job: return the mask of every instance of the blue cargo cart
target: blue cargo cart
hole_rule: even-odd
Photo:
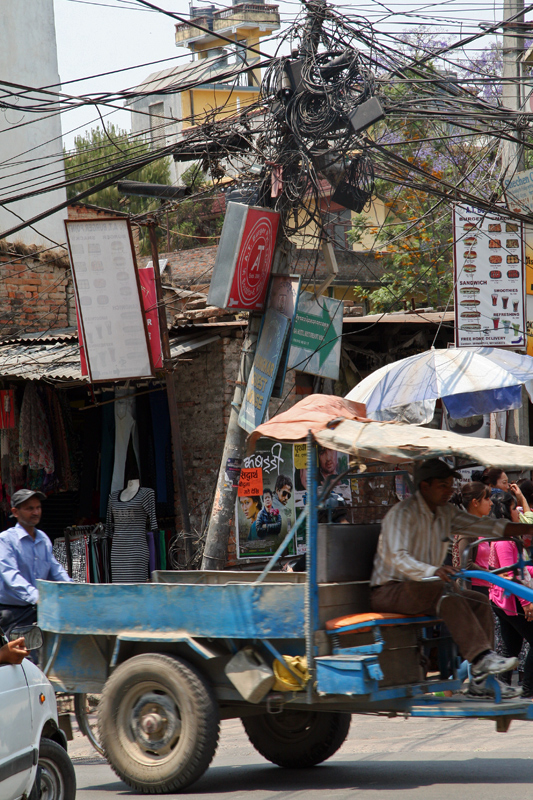
[[[505,732],[513,719],[533,720],[533,702],[523,699],[501,700],[495,683],[495,701],[473,700],[462,694],[453,642],[440,632],[437,618],[372,614],[369,601],[369,583],[380,525],[319,524],[314,442],[348,453],[355,459],[398,464],[435,456],[456,457],[513,468],[533,468],[533,449],[499,442],[490,442],[404,425],[334,420],[328,429],[308,434],[308,504],[296,524],[307,527],[307,573],[286,573],[273,570],[294,531],[290,531],[263,572],[155,572],[152,583],[131,585],[40,583],[39,624],[45,633],[44,669],[57,690],[77,694],[78,710],[86,708],[87,698],[98,696],[98,734],[92,736],[117,774],[133,789],[147,793],[176,792],[187,788],[204,773],[216,752],[220,720],[239,717],[252,744],[267,760],[287,768],[310,767],[334,755],[347,736],[352,713],[494,719],[497,731]],[[462,572],[462,578],[480,576],[533,603],[533,591],[516,581],[488,573]],[[432,650],[437,661],[429,673],[426,655]],[[86,732],[90,733],[90,714],[85,713]],[[438,695],[447,689],[455,692],[451,698]]]

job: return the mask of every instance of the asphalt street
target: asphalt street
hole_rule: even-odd
[[[286,771],[267,763],[250,745],[238,720],[224,721],[217,754],[209,770],[187,793],[165,797],[212,798],[219,800],[272,800],[292,800],[325,797],[340,800],[358,798],[386,800],[451,800],[493,800],[515,796],[525,799],[533,796],[533,723],[513,722],[508,734],[496,733],[494,721],[419,720],[395,718],[354,717],[348,739],[335,756],[323,765],[304,771]],[[112,800],[139,795],[129,789],[82,739],[76,738],[70,748],[78,780],[77,800]]]

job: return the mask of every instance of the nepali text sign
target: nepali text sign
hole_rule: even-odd
[[[278,369],[287,332],[290,324],[288,318],[273,309],[268,309],[265,315],[263,325],[257,347],[253,365],[249,377],[243,402],[240,410],[238,422],[240,426],[250,433],[265,420],[274,382]]]
[[[339,377],[343,313],[343,302],[324,296],[317,298],[311,292],[301,292],[293,330],[289,360],[289,369],[295,369],[335,380]]]
[[[151,376],[153,372],[147,336],[146,321],[143,310],[129,221],[123,218],[101,220],[69,220],[65,223],[76,298],[89,373],[92,381],[102,381]]]
[[[525,325],[524,264],[522,227],[520,223],[502,214],[487,212],[468,206],[457,205],[454,209],[454,268],[456,345],[460,347],[479,346],[525,348]]]

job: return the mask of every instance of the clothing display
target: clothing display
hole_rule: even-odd
[[[122,490],[111,492],[107,509],[106,532],[112,537],[111,554],[111,565],[112,583],[125,582],[129,583],[144,582],[148,579],[149,551],[147,532],[157,530],[154,490],[141,486],[131,500],[121,501],[120,497]]]
[[[115,416],[115,442],[114,465],[111,486],[111,492],[121,489],[124,484],[124,477],[128,447],[131,438],[138,466],[140,463],[140,456],[136,418],[136,406],[135,397],[129,396],[131,390],[125,389],[116,389],[115,394],[116,399],[114,404]]]
[[[27,465],[32,469],[44,469],[45,473],[50,474],[54,472],[54,459],[51,436],[46,413],[38,392],[35,382],[27,382],[20,412],[19,429],[19,460],[21,465]]]

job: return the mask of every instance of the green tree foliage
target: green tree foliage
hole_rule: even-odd
[[[119,171],[127,160],[141,157],[151,152],[151,144],[144,138],[132,135],[112,125],[106,127],[107,134],[100,128],[93,129],[82,136],[76,137],[73,150],[64,152],[66,180],[80,179],[67,187],[67,195],[69,199],[105,178],[85,177],[97,170],[104,169],[111,175],[115,168]],[[86,199],[89,203],[105,208],[126,211],[135,215],[159,207],[159,201],[155,199],[123,195],[119,193],[115,184],[89,195]],[[128,175],[126,179],[153,183],[170,184],[170,157],[163,157]]]
[[[383,266],[382,286],[372,292],[357,286],[355,295],[367,301],[372,311],[400,310],[413,304],[419,307],[442,307],[450,303],[453,286],[453,259],[452,204],[423,189],[430,184],[438,187],[441,182],[460,187],[473,194],[487,196],[494,187],[493,166],[498,152],[487,138],[468,136],[451,122],[415,113],[388,117],[373,135],[391,154],[401,157],[402,161],[378,164],[375,196],[385,207],[385,214],[379,225],[366,214],[356,215],[349,237],[352,243],[364,243]],[[388,85],[387,96],[390,104],[412,101],[412,92],[404,78],[418,79],[417,73],[407,70],[402,80]],[[423,31],[407,40],[405,46],[413,59],[422,54],[427,55],[432,41],[436,51],[446,43],[431,38]],[[450,73],[436,59],[430,67],[445,82]],[[445,109],[446,95],[444,90],[440,101],[437,85],[434,102],[435,110]],[[466,64],[461,77],[480,71],[480,64]],[[497,65],[497,51],[491,51],[492,66]],[[483,99],[497,101],[496,95],[489,97],[486,93]]]
[[[193,164],[181,175],[181,181],[196,195],[205,192],[205,196],[200,198],[182,201],[177,205],[176,213],[177,228],[172,240],[176,248],[181,250],[218,244],[219,236],[222,229],[224,216],[216,209],[220,206],[218,198],[209,196],[209,184],[206,173],[202,171],[200,164]]]

